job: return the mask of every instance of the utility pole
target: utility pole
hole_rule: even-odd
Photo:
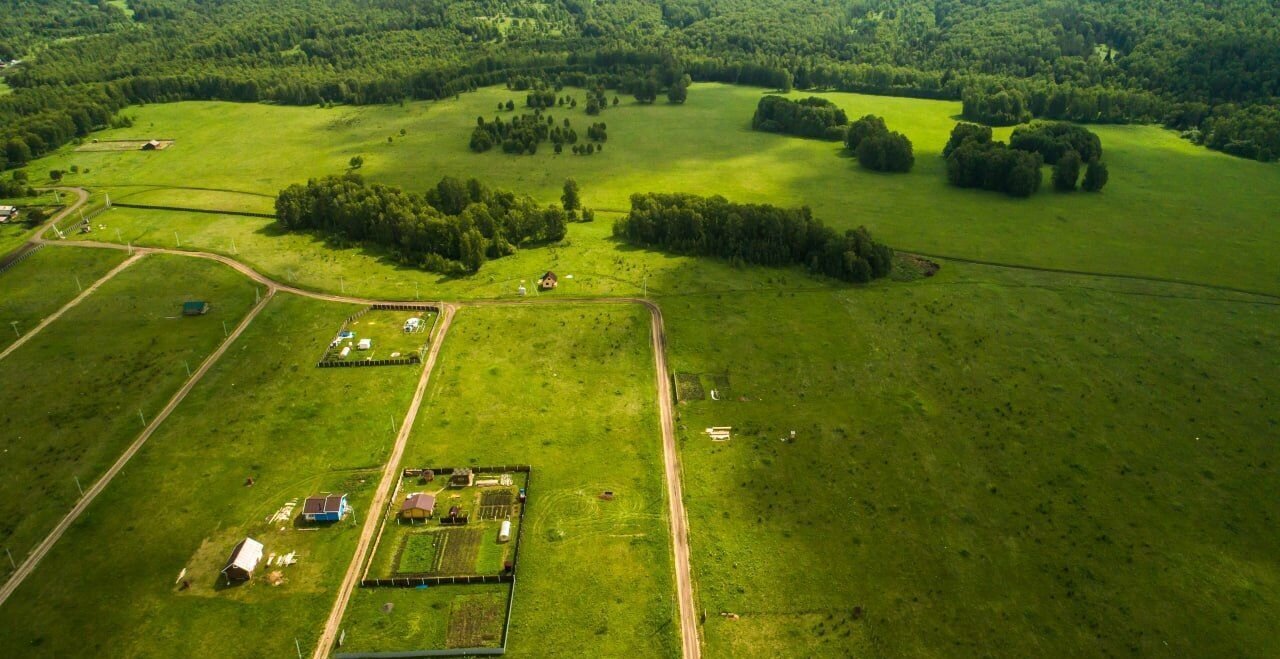
[[[238,252],[234,239],[234,237],[231,241],[231,245],[233,254],[238,254]]]
[[[145,429],[146,423],[145,418],[141,409],[139,407],[138,414],[141,422]]]
[[[130,240],[127,244],[128,252],[131,256],[133,253],[133,249]]]
[[[83,498],[84,494],[83,490],[78,480],[78,476],[72,476],[75,481],[76,485],[81,497]]]
[[[643,290],[642,297],[648,298],[647,297],[647,278],[648,278],[647,274],[646,274],[643,279]]]
[[[339,278],[340,280],[340,286],[342,294],[345,295],[345,283],[344,279],[341,275]]]
[[[295,636],[295,644],[297,651],[297,652],[299,659],[303,659],[303,657],[298,639]]]
[[[118,227],[116,230],[117,235],[117,239],[118,243],[123,241],[120,229]]]
[[[389,417],[391,430],[394,435],[396,431],[396,425],[394,415],[389,413]]]
[[[184,361],[184,367],[186,371],[188,379],[189,378],[191,377],[191,372],[189,367],[189,363],[185,360]]]
[[[224,330],[224,338],[225,338],[229,337],[229,333],[226,324],[226,320],[222,321],[222,326]]]
[[[55,197],[55,202],[60,205],[61,204],[59,191],[55,189],[54,191]]]
[[[16,569],[16,564],[9,549],[6,546],[5,550],[9,560],[11,564],[12,569]]]
[[[20,338],[22,336],[21,335],[17,328],[18,322],[19,321],[11,321],[11,325],[15,334],[15,336]]]
[[[80,282],[78,278],[78,275],[73,275],[74,278],[77,285],[78,292],[83,292],[83,290]]]
[[[180,241],[178,232],[175,229],[174,233],[175,239],[175,245],[180,248]]]

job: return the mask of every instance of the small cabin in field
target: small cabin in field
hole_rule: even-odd
[[[184,316],[193,316],[204,315],[209,311],[210,307],[209,303],[204,301],[188,301],[183,303],[182,312]]]
[[[19,212],[17,208],[13,206],[0,206],[0,223],[5,223],[17,219],[19,215]]]
[[[475,479],[473,470],[469,468],[455,468],[451,474],[449,483],[450,487],[467,487],[473,485]]]
[[[553,271],[547,271],[538,281],[541,290],[548,290],[555,289],[558,285],[558,277]]]
[[[160,149],[162,143],[154,139],[146,142],[142,145],[141,150],[146,151],[154,151]]]
[[[252,577],[252,573],[262,558],[264,551],[263,544],[253,539],[247,537],[237,544],[221,573],[229,583],[249,581]]]
[[[303,510],[303,516],[307,521],[316,522],[333,522],[340,521],[350,510],[346,494],[330,494],[328,495],[310,497],[305,500]]]
[[[425,519],[433,516],[436,499],[433,494],[423,493],[415,493],[409,495],[402,504],[400,512],[401,517],[407,519]]]

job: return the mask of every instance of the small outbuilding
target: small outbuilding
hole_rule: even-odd
[[[182,312],[184,316],[193,316],[204,315],[209,311],[210,307],[209,303],[204,301],[188,301],[183,303]]]
[[[412,317],[407,319],[404,325],[403,332],[410,333],[417,332],[422,326],[423,319],[419,317]]]
[[[306,499],[303,508],[303,516],[307,521],[316,522],[334,522],[339,521],[349,512],[348,495],[344,493],[313,496]]]
[[[400,516],[406,519],[425,519],[433,516],[436,503],[436,499],[435,495],[427,493],[415,493],[407,496],[401,507]]]
[[[264,551],[263,544],[253,539],[247,537],[236,545],[227,563],[221,572],[229,583],[249,581],[252,577],[252,573],[262,558]]]
[[[357,349],[362,351],[371,349],[372,345],[372,340],[369,338],[363,338],[358,341],[357,345]]]
[[[449,483],[450,487],[467,487],[474,484],[475,479],[473,470],[469,468],[455,468],[451,475]]]
[[[13,206],[0,206],[0,223],[8,222],[17,219],[19,215],[19,212],[17,208]]]
[[[148,141],[142,145],[141,149],[144,151],[152,151],[157,150],[161,148],[161,142],[153,139]]]
[[[511,524],[510,520],[504,520],[501,524],[498,536],[498,542],[506,542],[510,540],[511,530]]]
[[[541,290],[550,290],[555,289],[558,285],[558,277],[553,271],[547,271],[538,281]]]

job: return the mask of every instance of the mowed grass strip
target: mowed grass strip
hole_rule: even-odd
[[[295,654],[295,637],[305,649],[314,645],[358,537],[360,520],[394,438],[389,419],[403,417],[418,377],[406,368],[316,369],[313,357],[330,338],[331,328],[358,308],[279,294],[46,558],[37,570],[0,610],[0,656],[281,657]],[[218,586],[218,573],[236,541],[247,535],[263,540],[268,553],[297,552],[298,564],[283,568],[260,567],[251,583],[231,588]],[[346,520],[307,531],[296,521],[303,497],[325,491],[349,491],[355,514]],[[266,519],[292,499],[299,501],[289,522],[267,524]],[[285,583],[273,587],[265,577],[280,568]],[[183,591],[175,580],[185,567],[191,586]]]
[[[193,371],[224,339],[223,322],[232,329],[255,302],[252,282],[222,264],[177,256],[149,255],[121,272],[0,363],[0,426],[6,428],[0,443],[4,477],[0,479],[0,542],[20,561],[79,497],[76,478],[84,489],[99,477],[188,378],[187,366]],[[182,317],[182,302],[194,299],[208,301],[213,309],[204,316]],[[5,560],[2,570],[7,575],[11,569]]]
[[[507,655],[519,657],[570,656],[670,657],[678,653],[670,541],[668,533],[648,312],[637,305],[569,305],[563,306],[462,308],[453,323],[405,454],[404,465],[466,465],[529,464],[533,468],[518,562],[516,592]],[[407,646],[390,644],[391,637],[377,631],[379,592],[357,598],[344,623],[355,648],[385,650],[423,649],[444,640],[432,635]],[[423,630],[434,629],[449,614],[430,607],[416,608],[420,620],[400,622]],[[598,496],[607,489],[615,493],[614,501],[602,501]]]
[[[1213,295],[1194,289],[946,264],[934,279],[844,291],[664,299],[673,370],[729,374],[732,397],[682,404],[678,409],[693,562],[705,624],[706,656],[1079,656],[1084,655],[1269,656],[1276,653],[1274,614],[1280,607],[1280,535],[1275,533],[1280,452],[1274,439],[1280,420],[1280,309],[1273,301]],[[733,426],[730,442],[714,443],[702,431],[709,426]]]
[[[0,277],[0,331],[0,351],[11,344],[20,336],[32,330],[45,318],[61,307],[127,257],[125,252],[107,249],[61,249],[46,247],[33,254]]]
[[[608,123],[607,149],[593,156],[554,155],[546,146],[534,157],[470,152],[467,141],[479,115],[491,120],[497,103],[512,99],[523,105],[524,94],[493,87],[444,101],[327,109],[207,102],[156,104],[126,110],[138,123],[178,140],[172,148],[159,152],[79,153],[65,150],[36,164],[40,171],[77,164],[92,171],[68,177],[68,183],[108,188],[113,185],[192,186],[275,194],[286,185],[345,170],[352,155],[366,158],[360,173],[371,180],[420,191],[444,174],[481,176],[490,185],[532,194],[546,203],[557,203],[564,178],[576,178],[589,208],[626,210],[631,193],[652,191],[721,194],[735,201],[812,207],[816,215],[839,229],[865,225],[879,238],[897,247],[977,259],[1089,271],[1169,277],[1280,293],[1280,272],[1273,247],[1280,239],[1280,226],[1271,220],[1280,202],[1280,166],[1235,158],[1196,146],[1156,126],[1090,126],[1101,138],[1112,179],[1102,194],[1055,194],[1047,188],[1027,201],[947,185],[941,151],[960,113],[960,103],[839,93],[815,94],[836,102],[854,118],[873,112],[913,140],[917,164],[909,175],[889,176],[864,170],[835,143],[750,131],[750,120],[763,89],[717,84],[697,84],[684,105],[623,103],[592,118],[584,108],[549,110],[556,123],[568,117],[580,133],[595,120]],[[139,196],[171,205],[233,210],[268,207],[240,193],[156,189]],[[99,138],[136,137],[137,128],[101,132]],[[112,195],[137,193],[143,188],[121,188]],[[998,129],[997,139],[1006,139],[1011,129]],[[566,89],[564,93],[583,98],[582,90]]]

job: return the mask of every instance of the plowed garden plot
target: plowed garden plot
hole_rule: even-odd
[[[429,574],[435,571],[437,562],[440,556],[439,551],[443,533],[423,532],[406,535],[403,540],[394,572],[398,575],[406,575]]]
[[[681,401],[692,400],[701,400],[705,399],[706,395],[702,385],[700,376],[695,373],[677,373],[675,376],[676,394],[677,400]]]
[[[483,531],[479,529],[454,528],[439,533],[441,545],[439,549],[439,556],[435,573],[441,575],[461,575],[474,573],[479,547],[483,537]]]
[[[451,607],[446,644],[448,648],[470,648],[495,646],[500,642],[502,628],[503,602],[501,598],[492,594],[459,596],[453,600]]]
[[[479,516],[481,520],[492,520],[505,519],[511,515],[514,495],[510,490],[484,492],[481,501]]]

